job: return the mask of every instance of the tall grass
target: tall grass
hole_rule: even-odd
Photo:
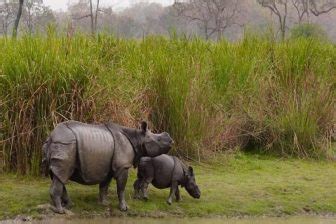
[[[141,41],[118,39],[113,37],[101,35],[95,38],[78,35],[71,37],[58,37],[54,34],[50,34],[46,37],[24,37],[18,40],[0,39],[0,169],[16,171],[23,173],[38,174],[41,157],[41,145],[52,128],[62,120],[73,119],[85,122],[102,122],[110,120],[134,127],[140,119],[145,119],[151,122],[154,130],[159,131],[165,130],[171,133],[177,143],[174,153],[191,158],[199,159],[219,151],[230,150],[244,150],[252,148],[284,156],[314,157],[331,156],[330,146],[332,129],[335,125],[336,48],[332,44],[306,39],[290,40],[278,43],[267,37],[246,36],[242,41],[235,43],[223,41],[218,43],[206,42],[200,39],[188,40],[177,38],[149,37]]]

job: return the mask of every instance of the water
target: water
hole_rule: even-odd
[[[270,224],[268,223],[277,224],[301,224],[299,223],[308,224],[336,224],[336,217],[329,217],[307,216],[299,216],[295,217],[286,217],[272,218],[268,217],[264,218],[247,218],[237,219],[215,218],[125,218],[103,218],[81,219],[51,219],[39,221],[35,221],[32,223],[41,224],[47,223],[50,224],[99,224],[151,224],[173,224],[177,223],[190,224],[217,224],[221,223],[230,224]]]

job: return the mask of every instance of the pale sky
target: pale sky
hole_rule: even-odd
[[[160,4],[167,6],[165,5],[173,4],[174,0],[100,0],[100,4],[103,6],[113,6],[113,9],[118,11],[137,3],[142,2],[151,2],[162,3]],[[61,10],[65,11],[66,10],[69,3],[69,2],[74,3],[78,1],[79,0],[43,0],[44,4],[51,7],[54,10]]]

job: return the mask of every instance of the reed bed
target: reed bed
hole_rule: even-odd
[[[268,36],[258,36],[248,35],[240,41],[233,43],[222,41],[217,43],[204,41],[200,39],[187,40],[183,38],[148,37],[142,40],[126,40],[100,34],[94,38],[79,34],[69,37],[61,37],[51,33],[47,37],[29,36],[15,40],[1,38],[0,44],[0,170],[36,175],[40,173],[41,146],[49,133],[57,123],[70,119],[86,122],[101,122],[112,121],[135,127],[141,119],[148,120],[155,131],[169,131],[177,143],[172,153],[192,159],[200,160],[222,151],[251,150],[283,156],[290,156],[316,158],[330,158],[334,155],[332,144],[336,120],[336,47],[331,43],[308,39],[300,39],[277,42]]]

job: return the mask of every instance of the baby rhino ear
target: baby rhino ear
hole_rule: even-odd
[[[193,170],[194,169],[190,166],[189,165],[188,170],[190,175],[193,176],[194,175]]]
[[[140,125],[141,130],[144,132],[148,131],[147,130],[147,122],[143,121],[142,121]]]

